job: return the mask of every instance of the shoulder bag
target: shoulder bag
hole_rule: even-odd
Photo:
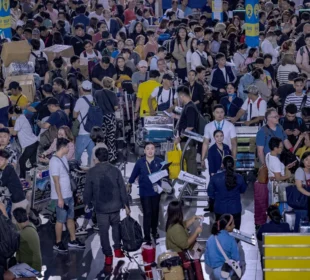
[[[216,244],[218,248],[225,260],[225,262],[222,267],[221,272],[221,277],[225,279],[231,279],[231,273],[233,270],[234,279],[241,279],[242,273],[241,268],[238,262],[234,260],[228,258],[221,245],[218,240],[216,236],[215,237]]]
[[[69,176],[70,181],[71,191],[74,192],[77,190],[77,184],[75,180],[71,174],[69,170],[62,160],[62,159],[55,155],[53,156],[57,158],[58,158],[61,162]]]

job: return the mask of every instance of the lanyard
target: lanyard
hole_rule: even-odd
[[[220,150],[218,147],[217,150],[220,155],[222,159],[223,162],[224,156],[224,150]]]
[[[146,160],[146,164],[149,174],[152,174],[148,163]]]
[[[216,122],[215,120],[214,123],[216,130],[222,130],[224,125],[225,120],[224,119],[222,125],[219,124],[217,127]]]
[[[189,89],[190,87],[191,96],[192,98],[193,94],[195,87],[195,86],[194,84],[192,88],[190,85]]]

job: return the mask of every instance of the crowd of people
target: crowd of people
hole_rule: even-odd
[[[0,156],[1,184],[11,193],[12,208],[9,214],[0,202],[0,210],[16,223],[21,235],[20,249],[17,253],[17,262],[26,264],[40,272],[42,263],[38,235],[26,216],[30,206],[22,187],[29,170],[39,164],[48,166],[51,185],[51,199],[56,205],[55,251],[67,252],[67,247],[85,249],[85,245],[76,237],[82,230],[75,228],[74,205],[74,188],[71,181],[69,163],[73,160],[81,163],[83,152],[87,152],[87,162],[83,169],[87,172],[84,196],[85,209],[93,212],[95,226],[99,231],[106,266],[113,264],[113,254],[109,240],[108,229],[112,227],[115,258],[123,257],[119,228],[121,208],[130,216],[128,195],[138,178],[140,200],[144,216],[143,221],[144,241],[148,243],[158,238],[158,218],[161,197],[158,192],[161,182],[151,183],[149,175],[160,170],[162,158],[155,156],[157,144],[147,142],[144,146],[145,156],[137,160],[127,185],[115,164],[118,160],[116,136],[117,125],[116,112],[123,104],[118,99],[125,92],[136,97],[132,110],[136,124],[144,118],[164,111],[175,120],[177,131],[173,140],[183,151],[188,173],[196,175],[208,166],[211,179],[208,187],[209,209],[215,213],[215,222],[207,246],[205,261],[214,271],[215,279],[221,279],[221,268],[225,260],[218,245],[218,241],[230,258],[240,261],[237,245],[227,233],[234,228],[240,229],[242,208],[240,195],[247,190],[247,182],[235,171],[238,151],[237,126],[259,126],[256,140],[258,166],[268,168],[269,205],[275,203],[272,190],[274,180],[281,182],[294,179],[297,191],[304,196],[310,197],[310,190],[303,187],[309,183],[310,165],[310,99],[309,95],[310,59],[310,13],[301,9],[309,7],[310,1],[292,0],[259,1],[259,40],[257,46],[247,46],[246,23],[236,9],[244,10],[245,1],[223,1],[223,22],[212,18],[212,0],[206,0],[199,9],[188,7],[188,0],[172,0],[170,9],[157,12],[161,6],[156,0],[40,1],[20,1],[12,0],[10,4],[12,39],[2,39],[1,44],[13,41],[27,41],[32,49],[29,59],[34,65],[36,88],[34,100],[29,100],[18,81],[11,81],[4,89],[5,79],[0,79]],[[202,230],[200,226],[189,236],[187,230],[199,217],[195,217],[183,223],[182,204],[174,201],[168,206],[167,237],[167,248],[180,252],[193,246]],[[258,239],[265,232],[285,232],[291,229],[282,223],[281,212],[270,205],[267,212],[272,222],[259,226]],[[206,115],[211,119],[204,129],[202,145],[192,140],[184,151],[187,138],[182,134],[186,130],[199,133],[199,124]],[[74,55],[68,58],[56,54],[51,62],[43,50],[54,45],[72,46]],[[15,279],[18,275],[14,266],[5,271],[5,279]],[[65,223],[71,236],[67,246],[62,241],[62,232]],[[87,61],[87,71],[81,71],[83,59]],[[0,267],[7,269],[6,261],[0,258]],[[182,112],[175,111],[176,107],[182,107]]]

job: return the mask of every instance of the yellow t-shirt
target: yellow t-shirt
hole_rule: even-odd
[[[20,95],[16,96],[12,95],[10,96],[10,100],[11,100],[13,105],[16,105],[22,107],[25,107],[29,102],[26,96],[22,94],[21,93],[21,97]],[[18,99],[18,103],[16,104],[16,103]]]
[[[137,97],[143,99],[141,100],[140,111],[140,117],[143,117],[147,112],[147,115],[150,111],[148,103],[148,100],[155,88],[156,88],[162,85],[161,84],[154,80],[150,80],[140,84],[138,88]],[[154,98],[152,102],[153,108],[156,108],[157,107],[157,103],[155,99]]]
[[[296,153],[296,157],[297,156],[301,159],[303,155],[305,152],[309,152],[310,151],[310,147],[302,146],[304,147],[299,148]]]

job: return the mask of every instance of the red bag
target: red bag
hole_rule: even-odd
[[[193,280],[203,280],[203,273],[201,264],[200,260],[196,259],[197,260],[184,260],[183,265],[184,273],[185,273],[187,277],[186,279]]]
[[[258,182],[254,182],[254,214],[255,224],[257,225],[261,225],[265,224],[267,220],[267,216],[266,212],[268,207],[268,189],[267,184],[262,184]]]

